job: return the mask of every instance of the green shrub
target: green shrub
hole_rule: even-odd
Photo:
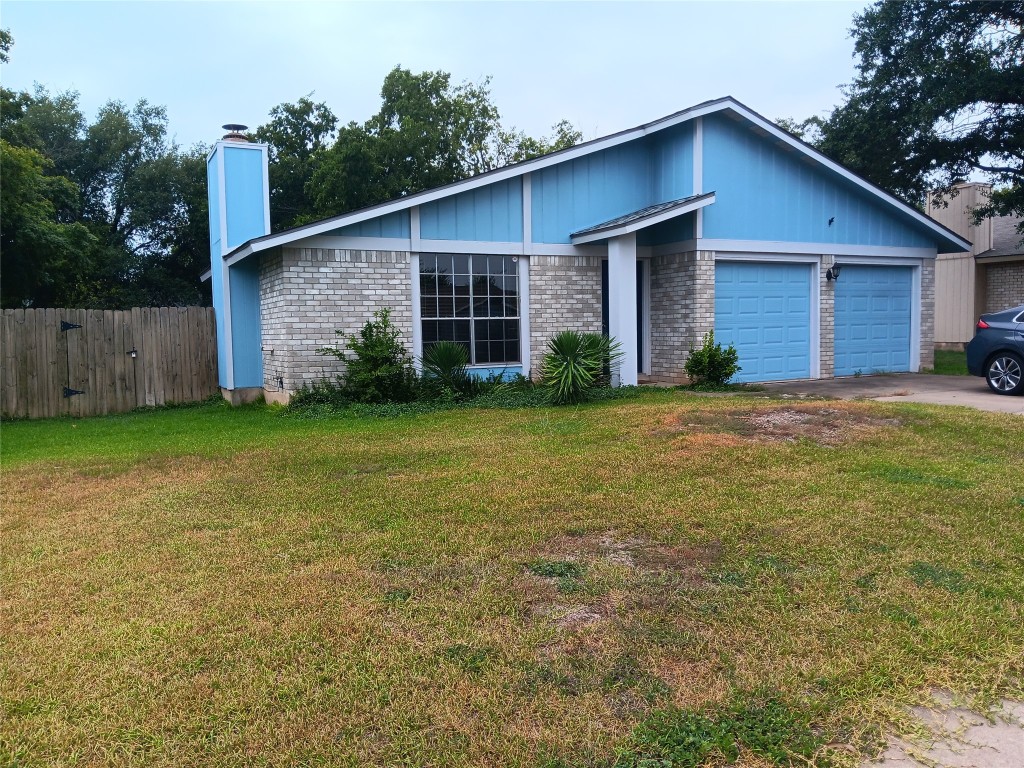
[[[334,382],[327,380],[322,380],[309,385],[305,385],[291,396],[288,404],[290,409],[304,409],[314,407],[324,407],[334,409],[347,407],[351,402],[344,389],[339,382]]]
[[[543,359],[541,369],[541,380],[552,402],[556,404],[578,403],[583,400],[591,388],[607,386],[622,357],[621,346],[612,339],[601,334],[572,331],[562,331],[549,340],[548,349]]]
[[[694,383],[724,386],[742,369],[737,363],[739,354],[731,343],[725,350],[719,343],[714,342],[714,334],[712,330],[704,335],[701,349],[691,348],[685,366],[686,373]]]
[[[323,348],[317,350],[318,354],[332,355],[346,362],[346,371],[342,378],[344,393],[352,402],[367,403],[402,403],[414,400],[416,393],[416,377],[409,354],[399,338],[400,333],[390,322],[390,310],[385,308],[375,312],[372,320],[368,321],[357,335],[348,336],[345,348],[352,353],[351,357],[339,349]]]
[[[441,341],[430,345],[424,353],[422,360],[422,378],[421,382],[424,393],[429,397],[454,400],[472,394],[474,390],[474,381],[467,369],[469,362],[469,353],[464,345],[453,341]]]

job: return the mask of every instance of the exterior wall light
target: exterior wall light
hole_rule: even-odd
[[[138,355],[137,349],[133,346],[133,348],[128,352],[129,356],[133,359],[136,359]]]
[[[840,274],[841,269],[841,265],[836,264],[829,268],[826,273],[826,281],[838,281]]]

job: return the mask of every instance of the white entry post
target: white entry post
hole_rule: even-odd
[[[635,232],[611,238],[608,243],[609,335],[620,344],[623,355],[616,385],[637,385],[638,358],[637,265],[636,236]]]

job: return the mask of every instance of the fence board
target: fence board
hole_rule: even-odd
[[[4,418],[17,417],[84,416],[128,411],[139,406],[202,400],[217,392],[215,319],[211,308],[192,307],[188,308],[134,308],[130,310],[88,310],[39,308],[4,310],[0,316],[0,413]],[[84,393],[66,398],[63,394],[65,386]],[[61,321],[82,326],[61,331]]]

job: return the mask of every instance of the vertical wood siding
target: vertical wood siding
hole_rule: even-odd
[[[204,307],[136,308],[130,310],[28,309],[3,310],[0,320],[0,343],[2,347],[2,370],[0,374],[0,412],[4,418],[40,418],[65,415],[77,417],[123,412],[139,407],[203,400],[217,392],[216,328],[213,309]],[[61,322],[81,326],[62,331]],[[65,397],[65,388],[81,392]]]

